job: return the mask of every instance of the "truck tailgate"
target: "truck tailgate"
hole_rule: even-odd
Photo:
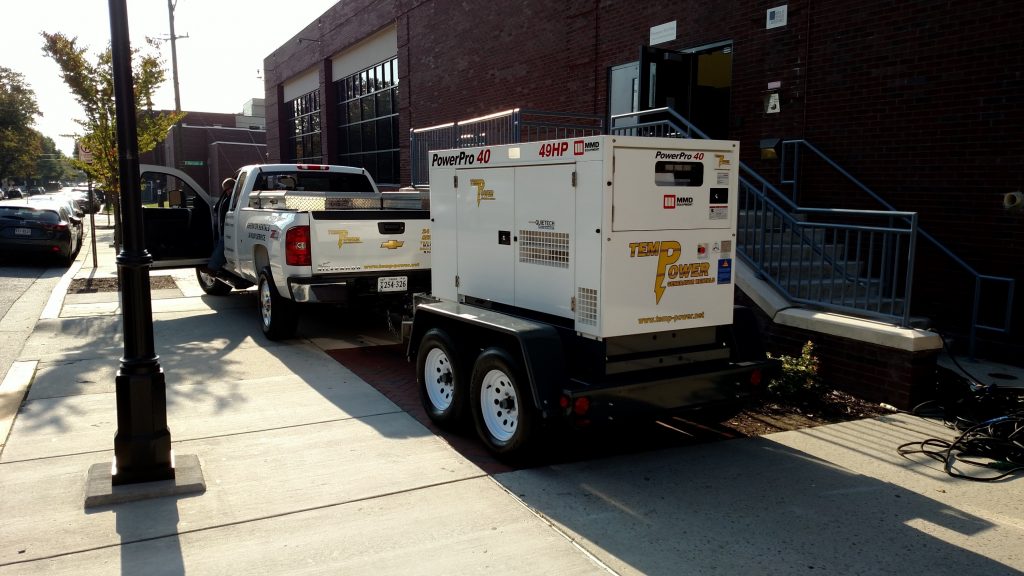
[[[430,269],[430,247],[429,210],[341,210],[312,212],[310,238],[313,275],[328,275],[358,272],[388,274],[393,271]]]

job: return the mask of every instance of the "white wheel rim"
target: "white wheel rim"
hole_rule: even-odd
[[[260,285],[260,307],[262,320],[265,327],[269,329],[271,325],[272,313],[272,306],[269,282],[263,281]]]
[[[444,411],[452,406],[454,390],[454,373],[450,360],[441,348],[435,347],[430,349],[426,356],[423,378],[426,391],[432,406],[439,411]]]
[[[488,431],[494,439],[500,442],[507,442],[514,436],[517,430],[519,417],[519,403],[515,389],[508,375],[503,371],[495,369],[489,371],[484,377],[481,384],[480,405],[483,421]]]

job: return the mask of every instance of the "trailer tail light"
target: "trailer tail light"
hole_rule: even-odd
[[[309,226],[297,226],[287,230],[285,247],[286,255],[286,264],[293,266],[311,266],[310,237]]]
[[[762,379],[762,373],[760,369],[755,369],[750,376],[750,383],[755,386],[757,386],[761,383]]]

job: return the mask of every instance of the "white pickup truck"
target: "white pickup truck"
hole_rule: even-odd
[[[196,267],[201,286],[209,294],[223,295],[235,288],[258,286],[260,328],[269,339],[289,338],[294,334],[298,319],[294,306],[299,303],[351,304],[366,298],[394,301],[393,307],[407,305],[410,293],[430,289],[430,217],[426,192],[380,192],[364,169],[338,166],[290,164],[270,164],[245,166],[236,173],[234,185],[215,200],[182,171],[167,167],[146,165],[141,167],[143,185],[167,198],[167,206],[143,208],[143,226],[154,269]],[[223,241],[223,259],[218,258]]]

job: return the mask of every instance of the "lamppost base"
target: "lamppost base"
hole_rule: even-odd
[[[193,454],[175,455],[174,479],[121,485],[113,485],[111,472],[112,466],[110,462],[93,464],[89,469],[86,483],[84,508],[88,509],[103,506],[108,506],[135,501],[170,496],[180,496],[204,493],[206,489],[205,481],[198,456]]]

